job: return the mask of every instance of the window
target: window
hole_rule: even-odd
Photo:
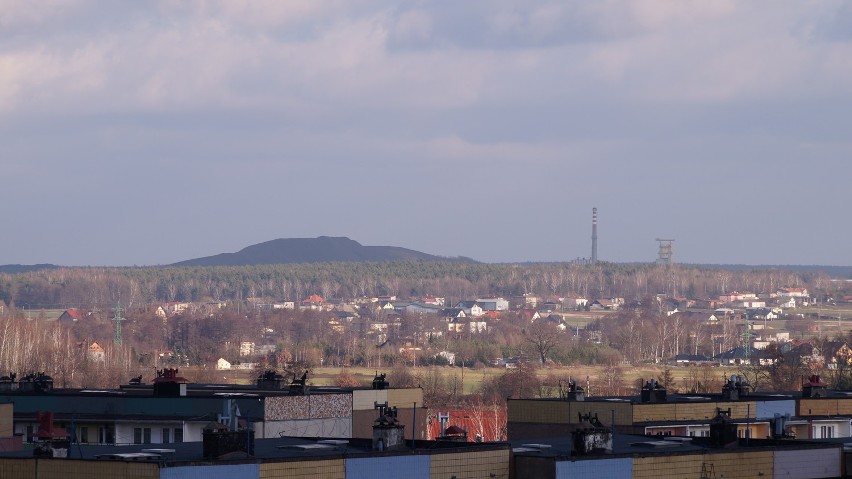
[[[175,428],[174,431],[174,441],[175,443],[179,443],[183,442],[183,429],[181,428]]]
[[[832,438],[833,436],[833,426],[828,425],[830,426],[821,426],[820,431],[821,434],[820,438]]]
[[[80,427],[80,434],[79,441],[82,443],[88,443],[89,441],[88,432],[89,428],[87,427]]]
[[[144,428],[143,431],[143,443],[146,444],[150,444],[151,442],[151,428]]]
[[[32,425],[28,425],[26,429],[26,441],[29,442],[33,442],[34,428]]]
[[[113,426],[100,426],[98,433],[98,439],[99,443],[104,444],[115,444],[115,432]]]
[[[142,428],[134,428],[134,441],[133,439],[134,444],[141,444],[142,442]]]
[[[161,441],[164,445],[170,443],[170,428],[162,428],[162,434]]]

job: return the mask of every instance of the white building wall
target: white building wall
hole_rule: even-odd
[[[264,421],[262,431],[262,438],[275,438],[283,436],[302,437],[352,438],[352,417],[346,417],[344,418],[330,418],[298,420]]]
[[[169,428],[170,432],[169,443],[175,443],[174,429],[182,429],[183,433],[183,438],[182,442],[198,442],[202,441],[202,433],[204,424],[200,423],[168,422],[154,422],[145,421],[141,422],[117,422],[115,425],[115,436],[116,444],[134,444],[134,428],[151,428],[151,444],[162,444],[162,428]]]
[[[790,450],[784,448],[774,451],[774,478],[805,479],[835,477],[841,477],[841,450],[839,445],[836,449],[826,449]]]

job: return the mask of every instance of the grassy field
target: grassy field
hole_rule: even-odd
[[[430,369],[426,367],[408,368],[413,376],[434,372],[444,375],[445,381],[455,377],[463,384],[463,394],[472,394],[478,392],[482,383],[490,378],[507,373],[505,368],[479,368],[437,367]],[[355,379],[360,385],[369,386],[376,373],[376,369],[361,367],[335,368],[324,367],[313,369],[308,378],[308,384],[316,386],[332,386],[340,373],[344,371]],[[551,376],[564,379],[570,376],[584,385],[587,377],[593,386],[600,377],[604,366],[580,366],[541,368],[536,370],[536,374],[541,380]],[[731,374],[735,373],[734,369],[719,367],[708,368],[688,367],[672,367],[671,371],[675,384],[679,387],[689,381],[692,376],[710,375],[715,380],[722,381]],[[624,385],[636,385],[640,379],[645,381],[651,378],[659,378],[662,374],[662,366],[653,365],[625,366],[622,369]],[[215,382],[237,384],[254,384],[256,371],[231,370],[229,371],[216,371]],[[394,387],[393,372],[390,368],[379,369],[378,373],[387,373],[390,384]],[[194,378],[192,368],[187,368],[187,377]],[[701,376],[702,381],[707,379]]]
[[[478,391],[482,382],[494,376],[506,373],[507,369],[499,368],[489,368],[463,369],[456,367],[440,367],[434,369],[448,378],[455,376],[462,381],[465,394],[470,394]],[[570,367],[541,368],[536,370],[537,376],[542,379],[552,376],[563,378],[570,376],[583,382],[588,378],[593,383],[599,378],[603,368],[602,366],[574,366]],[[663,367],[651,365],[642,365],[638,366],[626,366],[622,368],[625,384],[635,384],[639,379],[646,380],[652,377],[657,378],[662,374]],[[315,368],[310,383],[317,385],[333,385],[336,376],[342,371],[338,368]],[[361,384],[368,385],[374,377],[376,369],[357,368],[346,368],[347,373],[355,377]],[[689,379],[691,373],[695,373],[697,368],[681,367],[671,368],[675,383],[679,384]],[[724,368],[711,368],[711,374],[721,380],[732,372]],[[413,375],[424,372],[426,368],[410,369]],[[388,370],[378,371],[388,373],[388,379],[393,387],[392,372]]]
[[[23,310],[26,319],[33,319],[56,320],[67,310],[63,309],[32,309],[28,310]]]

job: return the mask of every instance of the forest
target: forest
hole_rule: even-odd
[[[217,300],[238,301],[259,297],[277,300],[299,300],[311,294],[318,294],[327,299],[392,295],[404,298],[426,296],[446,297],[449,303],[479,296],[508,296],[532,294],[548,297],[576,295],[589,298],[621,297],[634,301],[655,294],[665,294],[672,297],[708,298],[732,291],[772,292],[781,287],[807,287],[827,298],[841,293],[848,283],[832,281],[826,273],[817,271],[795,272],[778,268],[728,269],[683,265],[598,263],[594,265],[567,263],[533,263],[497,264],[417,261],[394,262],[350,262],[224,267],[56,268],[17,274],[0,274],[0,297],[7,305],[30,309],[80,307],[89,309],[113,306],[120,300],[128,308],[160,302]]]

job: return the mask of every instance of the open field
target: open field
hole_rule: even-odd
[[[463,394],[476,393],[484,381],[495,376],[506,373],[506,368],[478,368],[474,369],[454,367],[437,367],[433,369],[448,379],[455,376],[463,383]],[[334,385],[335,378],[344,370],[361,384],[366,386],[370,384],[376,373],[376,368],[351,367],[347,368],[314,368],[308,379],[309,385],[324,386]],[[536,375],[542,379],[552,375],[561,378],[573,377],[584,384],[587,376],[592,385],[594,394],[594,385],[604,368],[600,366],[567,366],[565,367],[543,368],[536,370]],[[640,379],[646,380],[652,377],[657,378],[662,374],[662,366],[648,365],[630,366],[626,365],[622,368],[625,384],[637,384]],[[249,384],[254,381],[255,371],[217,371],[217,381],[229,383]],[[702,368],[692,367],[672,367],[671,371],[677,386],[689,379],[690,375],[701,372]],[[720,380],[734,373],[733,369],[719,367],[709,368],[708,373]],[[394,386],[392,369],[380,369],[378,373],[387,373],[389,382]],[[428,368],[409,368],[413,376],[427,372]]]

